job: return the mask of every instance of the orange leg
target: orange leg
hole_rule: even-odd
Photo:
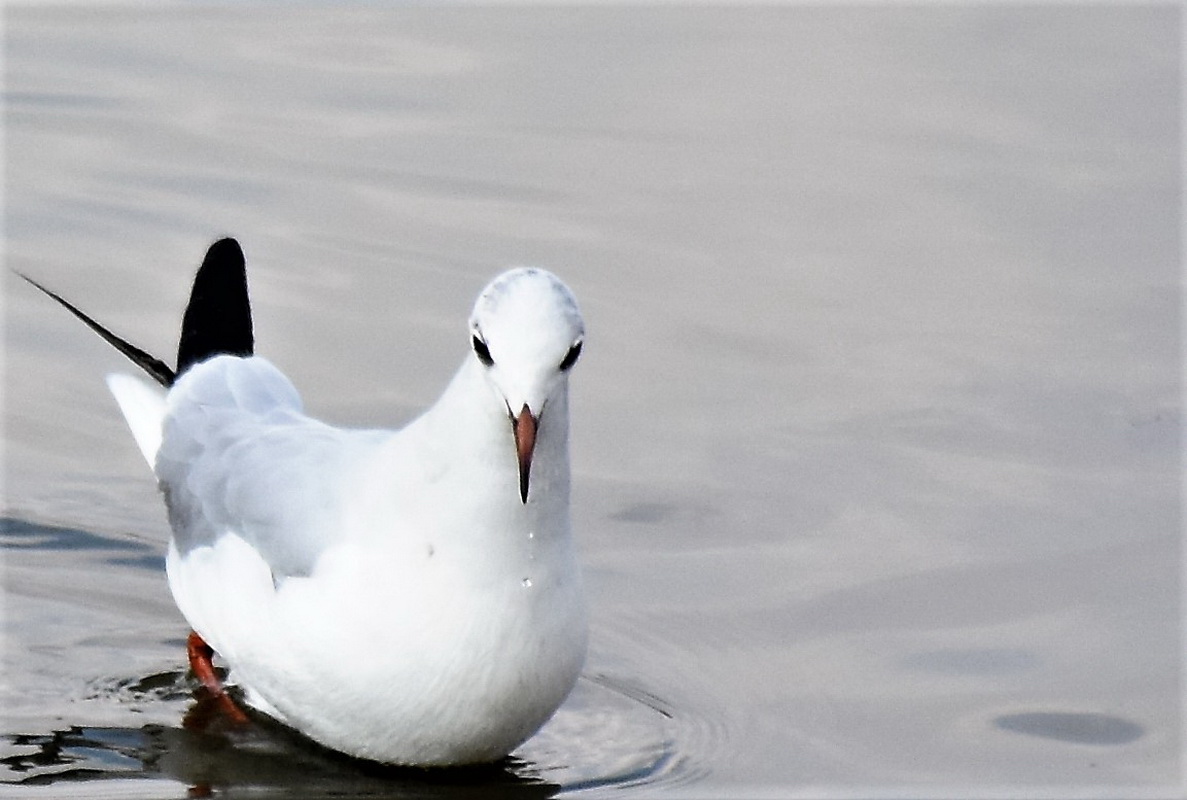
[[[212,661],[214,650],[195,632],[191,631],[187,639],[187,653],[191,669],[207,692],[218,704],[219,708],[234,725],[246,725],[249,721],[246,715],[235,703],[225,690],[214,669]]]

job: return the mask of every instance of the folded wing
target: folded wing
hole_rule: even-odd
[[[360,464],[387,435],[381,432],[339,430],[304,415],[298,393],[285,376],[264,359],[221,356],[191,367],[176,383],[168,396],[160,447],[154,467],[164,493],[178,552],[183,556],[193,549],[214,544],[220,537],[234,532],[252,546],[270,566],[275,581],[308,574],[322,551],[340,535],[345,495]]]

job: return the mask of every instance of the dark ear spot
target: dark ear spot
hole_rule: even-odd
[[[577,361],[581,353],[583,341],[579,339],[569,350],[559,365],[559,370],[563,372],[569,370]]]
[[[472,337],[472,346],[475,353],[481,363],[488,367],[493,365],[493,359],[485,342],[475,333]]]

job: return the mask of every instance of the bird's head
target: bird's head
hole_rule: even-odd
[[[573,294],[558,277],[542,269],[518,268],[499,275],[481,293],[470,316],[469,327],[473,356],[480,365],[489,384],[504,404],[513,435],[519,472],[519,492],[523,504],[528,500],[531,467],[538,427],[548,412],[549,402],[565,390],[569,373],[581,353],[584,336],[584,324]]]

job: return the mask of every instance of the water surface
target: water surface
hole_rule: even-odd
[[[4,630],[0,797],[184,797],[190,788],[281,797],[507,795],[1172,797],[1183,791],[1180,458],[1180,10],[1174,5],[383,7],[312,3],[290,10],[244,5],[6,7],[6,264],[53,287],[147,350],[170,359],[192,272],[212,239],[235,234],[248,252],[258,348],[293,377],[312,413],[341,424],[398,425],[433,400],[466,352],[465,316],[480,286],[508,264],[537,263],[561,274],[581,298],[590,334],[574,384],[575,516],[593,609],[592,654],[576,693],[549,726],[498,769],[444,778],[363,770],[269,729],[197,735],[182,726],[196,704],[182,670],[185,629],[160,570],[167,532],[159,498],[101,378],[124,365],[103,343],[10,274],[5,274]]]

